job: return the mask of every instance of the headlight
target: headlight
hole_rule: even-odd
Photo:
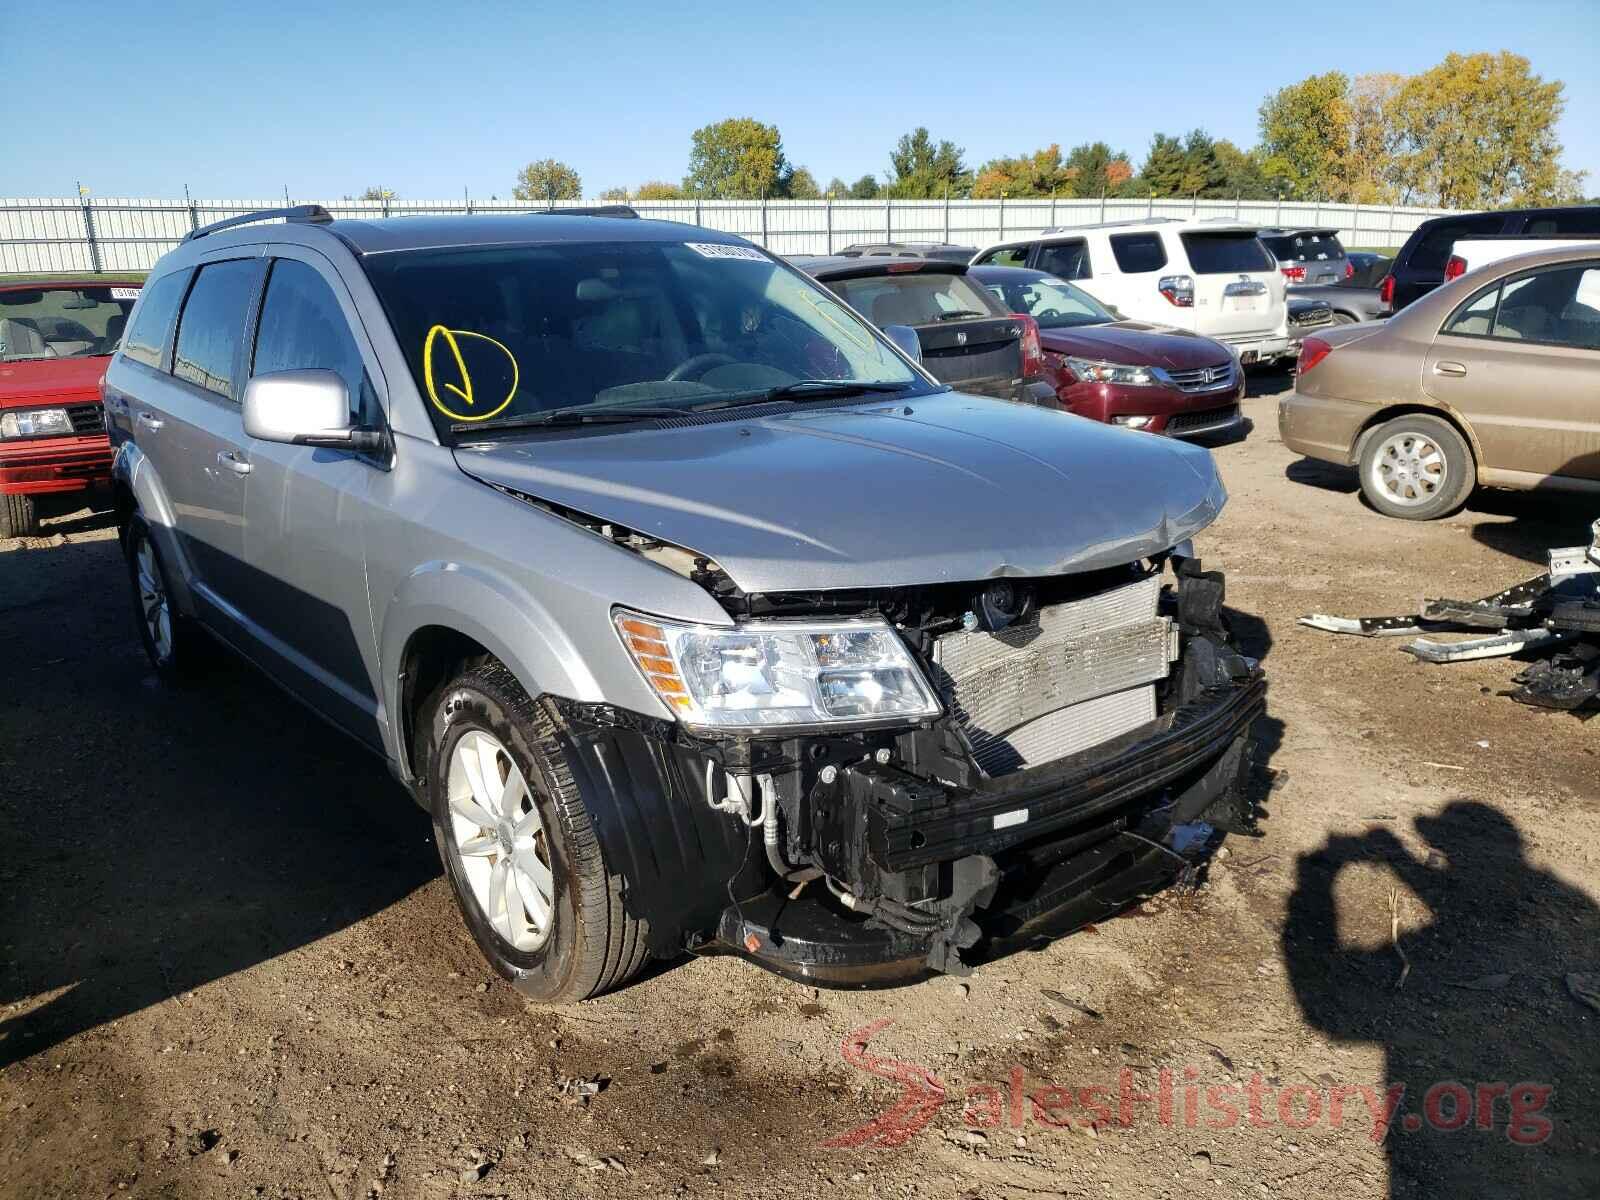
[[[942,707],[902,641],[887,623],[879,619],[840,620],[810,623],[752,622],[733,628],[683,624],[618,610],[613,619],[626,649],[658,696],[688,726],[724,729],[763,730],[786,726],[855,724],[894,718],[921,718],[938,715]]]
[[[1065,362],[1073,375],[1080,381],[1139,386],[1153,386],[1159,383],[1150,367],[1136,366],[1089,360],[1069,356]]]
[[[66,410],[62,408],[43,409],[0,412],[0,438],[23,438],[27,437],[72,435],[72,426]]]

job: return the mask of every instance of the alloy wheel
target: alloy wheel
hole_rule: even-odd
[[[170,603],[164,584],[164,580],[148,536],[140,536],[135,555],[140,611],[158,662],[164,663],[171,658],[173,649],[172,622]]]
[[[1422,505],[1434,499],[1444,488],[1449,472],[1448,463],[1443,450],[1432,438],[1416,432],[1399,432],[1388,438],[1379,446],[1368,471],[1373,487],[1395,504],[1408,507]]]

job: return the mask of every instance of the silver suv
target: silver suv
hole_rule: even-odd
[[[593,214],[337,221],[307,206],[202,228],[154,269],[104,384],[124,541],[144,645],[162,676],[177,677],[224,643],[375,754],[432,814],[441,858],[471,933],[495,969],[537,1000],[570,1002],[621,984],[654,957],[729,950],[798,979],[852,987],[950,970],[1101,917],[1172,878],[1197,830],[1250,828],[1247,730],[1263,707],[1264,679],[1225,633],[1220,575],[1202,570],[1188,539],[1216,518],[1226,496],[1205,450],[939,386],[905,350],[803,274],[739,238],[681,225]]]

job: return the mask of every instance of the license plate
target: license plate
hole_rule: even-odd
[[[1265,298],[1251,295],[1228,297],[1224,304],[1228,311],[1238,313],[1252,313],[1264,311],[1266,306]]]
[[[1256,363],[1258,359],[1258,352],[1253,350],[1241,352],[1240,357],[1241,365],[1250,365]]]

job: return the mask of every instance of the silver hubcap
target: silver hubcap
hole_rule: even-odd
[[[1370,468],[1370,480],[1375,489],[1392,502],[1403,506],[1414,506],[1426,503],[1439,494],[1447,479],[1448,465],[1443,451],[1435,441],[1420,433],[1400,433],[1391,437],[1380,445]]]
[[[164,661],[172,655],[172,628],[169,602],[149,538],[140,538],[136,553],[136,570],[141,612],[158,660]]]
[[[546,942],[554,925],[553,880],[547,836],[526,781],[504,746],[493,736],[476,730],[466,733],[454,746],[448,772],[447,789],[453,841],[474,901],[496,933],[518,951],[534,951]]]

